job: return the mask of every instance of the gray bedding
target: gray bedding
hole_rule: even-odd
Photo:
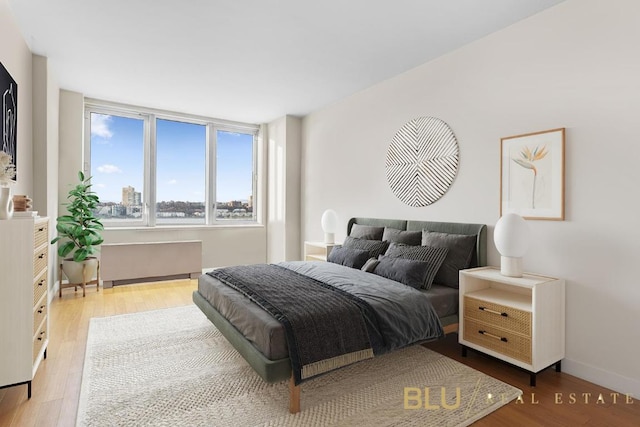
[[[457,312],[457,289],[435,286],[430,291],[419,291],[373,274],[331,263],[307,262],[290,262],[279,264],[284,267],[338,287],[363,299],[378,311],[378,322],[385,341],[385,352],[416,342],[437,338],[443,334],[436,317],[443,317]],[[276,360],[288,357],[284,328],[277,320],[241,294],[207,275],[202,275],[199,280],[198,290],[202,296],[240,331],[267,359]],[[396,320],[399,312],[409,321],[400,323]],[[434,319],[438,326],[438,331],[434,329]]]

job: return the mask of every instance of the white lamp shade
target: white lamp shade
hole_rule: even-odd
[[[527,222],[520,216],[513,213],[509,213],[502,216],[496,224],[494,232],[494,242],[498,251],[502,256],[509,257],[523,257],[529,247],[530,237],[530,232]]]
[[[516,214],[510,213],[502,216],[496,224],[494,232],[494,240],[496,247],[501,255],[501,274],[510,277],[523,277],[522,258],[528,249],[530,232],[526,221],[520,216]]]
[[[331,209],[326,209],[322,215],[321,220],[321,225],[325,235],[325,243],[334,243],[334,235],[338,228],[338,217],[336,212]]]

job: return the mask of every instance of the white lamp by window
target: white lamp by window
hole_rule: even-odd
[[[501,256],[501,274],[505,276],[514,277],[522,277],[523,273],[522,258],[528,249],[530,233],[529,228],[525,220],[519,215],[513,213],[509,213],[502,216],[496,224],[494,232],[494,241],[497,249]]]
[[[335,243],[335,233],[338,227],[338,218],[337,214],[334,210],[328,209],[322,214],[321,221],[321,225],[324,232],[324,243]]]

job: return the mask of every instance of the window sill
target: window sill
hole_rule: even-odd
[[[167,231],[206,230],[237,228],[265,228],[264,224],[256,223],[247,224],[245,223],[230,223],[228,224],[216,224],[208,225],[204,224],[184,225],[175,225],[167,224],[152,226],[133,225],[129,226],[113,226],[105,225],[105,231],[134,231],[157,232]]]

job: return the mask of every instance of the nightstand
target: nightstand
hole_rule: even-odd
[[[304,241],[304,261],[326,261],[327,257],[333,248],[340,245],[340,243],[330,243],[318,242]]]
[[[521,278],[503,276],[497,267],[481,267],[460,271],[459,312],[462,317],[459,324],[459,342],[462,346],[462,355],[466,356],[468,347],[497,358],[524,369],[530,373],[530,385],[535,386],[537,373],[553,365],[559,373],[561,369],[561,361],[565,355],[565,280],[525,273]]]

